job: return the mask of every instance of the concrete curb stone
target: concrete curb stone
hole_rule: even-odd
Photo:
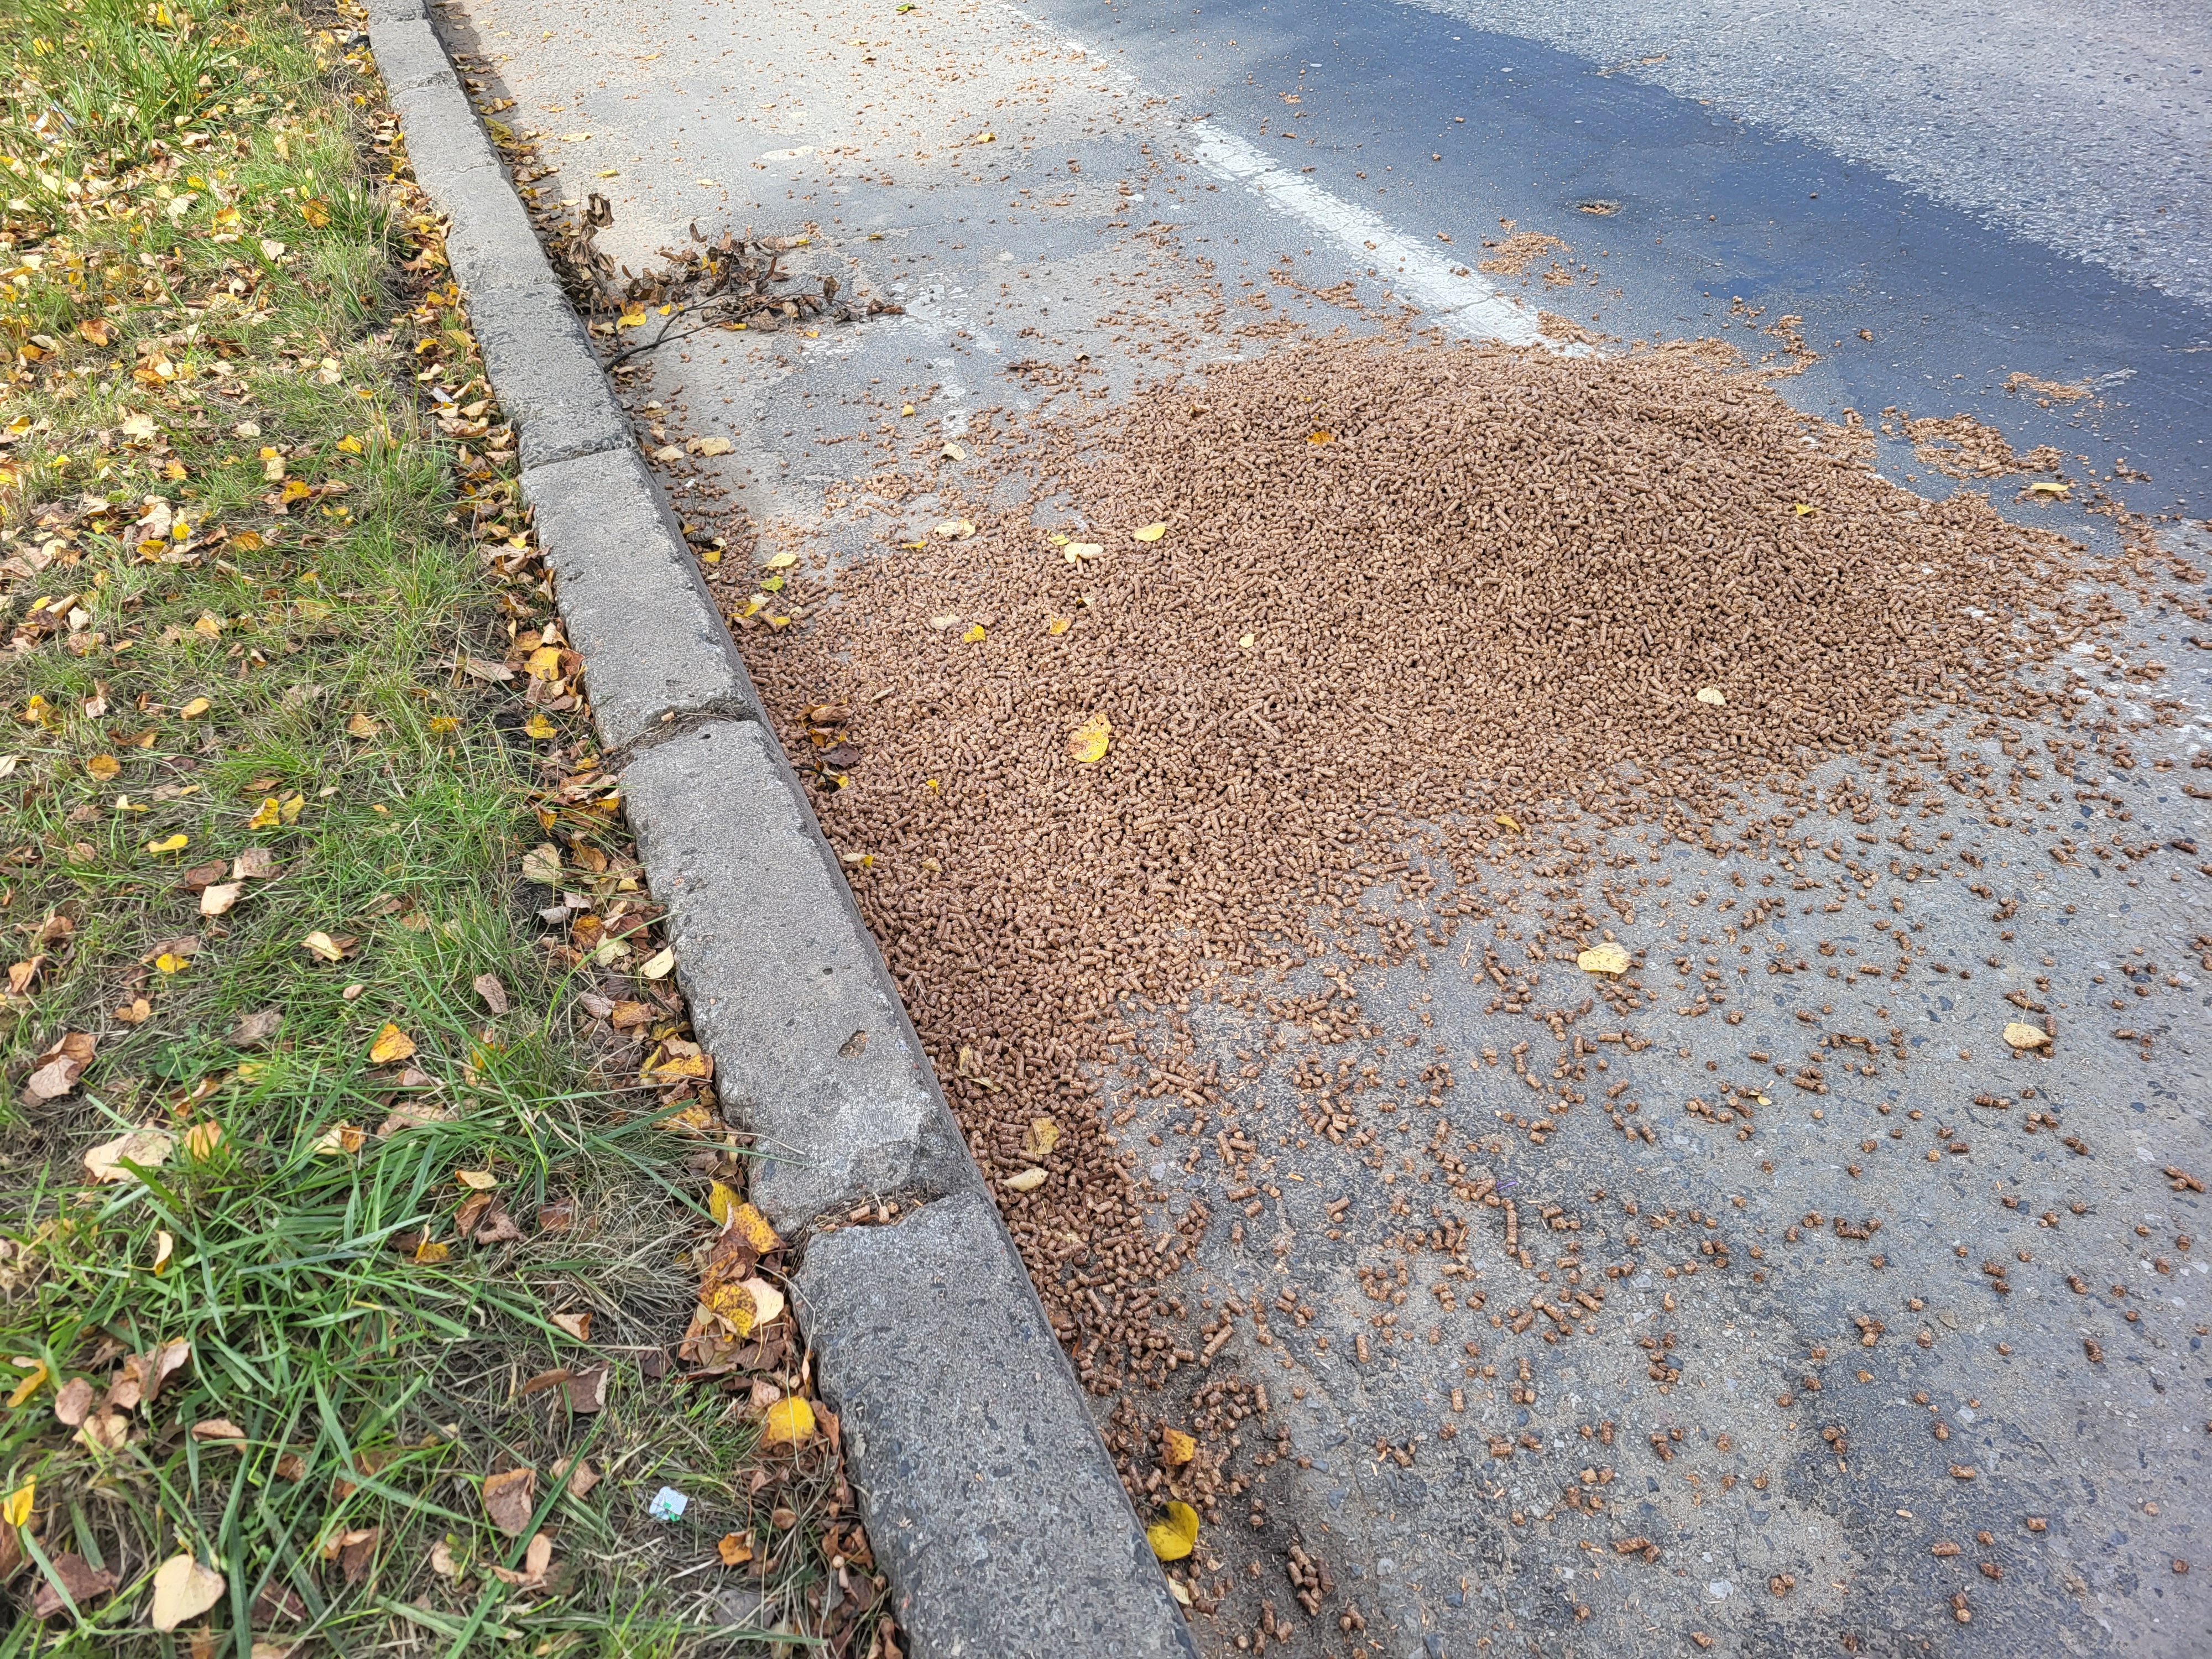
[[[753,1134],[762,1156],[750,1195],[802,1254],[799,1286],[822,1390],[855,1431],[850,1445],[865,1513],[916,1656],[1194,1656],[1194,1648],[1010,1237],[1000,1222],[837,860],[762,713],[748,677],[606,378],[428,20],[422,0],[368,0],[372,51],[388,73],[418,183],[448,220],[447,259],[466,296],[489,381],[517,431],[523,482],[562,607],[656,899],[666,906],[679,975],[726,1116]],[[904,1213],[897,1225],[815,1232],[816,1222],[896,1196]]]
[[[724,1111],[753,1132],[765,1157],[753,1174],[750,1195],[781,1231],[802,1231],[817,1218],[892,1195],[931,1197],[977,1187],[979,1179],[915,1032],[799,786],[762,724],[714,720],[637,754],[622,775],[627,808],[668,926],[699,1041],[714,1058]]]
[[[421,30],[391,29],[377,55],[379,70],[384,78],[387,92],[395,98],[443,80],[459,84],[447,56],[435,37],[427,27]]]
[[[919,1652],[991,1659],[1195,1656],[1188,1630],[1170,1597],[1128,1499],[1079,1398],[1076,1382],[1021,1262],[987,1196],[976,1192],[948,1198],[893,1224],[842,1229],[812,1242],[794,1285],[856,1486],[872,1498],[869,1539],[898,1589],[896,1613]],[[1038,1605],[1040,1569],[1053,1563],[1049,1607]],[[957,1437],[959,1455],[946,1456],[946,1436]]]
[[[589,665],[590,702],[598,730],[609,750],[624,750],[655,737],[670,720],[704,711],[750,720],[760,719],[757,699],[729,633],[687,550],[680,527],[644,459],[633,447],[530,467],[522,475],[523,491],[570,627],[570,642]]]
[[[489,379],[519,431],[520,457],[526,471],[570,458],[631,447],[635,442],[628,414],[617,401],[591,349],[584,325],[549,271],[542,287],[498,287],[471,296],[470,315]]]

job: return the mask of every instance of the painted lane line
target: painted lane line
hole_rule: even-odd
[[[1396,264],[1398,272],[1389,279],[1395,291],[1417,301],[1426,313],[1465,337],[1494,340],[1510,345],[1548,345],[1534,317],[1471,270],[1436,253],[1425,244],[1394,228],[1378,216],[1344,200],[1304,175],[1280,165],[1250,143],[1208,123],[1188,128],[1200,163],[1223,179],[1243,185],[1266,203],[1341,246],[1356,260],[1370,260],[1382,271]]]

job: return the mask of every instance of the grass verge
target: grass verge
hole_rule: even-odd
[[[601,775],[514,481],[514,454],[355,25],[253,0],[193,10],[116,0],[5,0],[0,322],[13,358],[0,466],[0,572],[13,647],[1,662],[0,921],[12,945],[1,1026],[0,1565],[18,1613],[0,1653],[723,1652],[766,1641],[846,1655],[897,1651],[825,1412],[787,1405],[811,1389],[790,1319],[762,1321],[781,1257],[740,1207],[742,1153],[720,1127],[611,782]]]

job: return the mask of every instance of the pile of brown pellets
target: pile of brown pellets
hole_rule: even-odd
[[[941,460],[935,515],[835,579],[835,603],[796,572],[805,625],[744,632],[747,659],[815,800],[1059,1328],[1097,1388],[1164,1373],[1176,1354],[1152,1316],[1152,1286],[1184,1242],[1146,1231],[1145,1195],[1098,1118],[1086,1070],[1103,1060],[1125,996],[1172,1007],[1218,977],[1302,962],[1417,829],[1466,849],[1461,865],[1581,813],[1708,835],[1732,784],[1797,787],[1821,759],[1874,744],[1905,715],[1936,706],[2031,716],[2043,699],[2022,678],[2075,635],[2064,591],[2081,550],[2057,536],[2008,526],[1973,493],[1931,504],[1873,475],[1863,433],[1801,416],[1753,378],[1688,348],[1607,359],[1341,339],[1297,344],[1149,391],[1112,410],[1009,434]],[[1202,1106],[1218,1079],[1156,1079]]]

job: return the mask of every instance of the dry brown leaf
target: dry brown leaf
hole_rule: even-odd
[[[245,1430],[227,1418],[211,1418],[196,1422],[190,1431],[195,1440],[204,1442],[244,1441],[247,1437]]]
[[[723,1565],[734,1567],[753,1559],[753,1549],[742,1534],[730,1533],[717,1542],[717,1553]]]
[[[73,1438],[75,1443],[92,1450],[111,1454],[121,1450],[130,1437],[130,1421],[121,1411],[104,1408],[88,1419]]]
[[[230,873],[233,880],[268,879],[281,874],[281,870],[272,849],[258,846],[250,846],[241,850],[234,860]]]
[[[34,1107],[70,1094],[94,1056],[97,1038],[89,1033],[67,1032],[38,1057],[34,1069],[25,1083],[21,1097],[24,1105]]]
[[[586,1458],[577,1456],[556,1462],[552,1468],[553,1478],[563,1483],[569,1495],[579,1499],[583,1499],[603,1478]]]
[[[577,1414],[594,1414],[605,1409],[611,1372],[608,1365],[601,1365],[574,1372],[562,1385],[565,1400],[569,1410]]]
[[[166,1164],[175,1145],[172,1137],[161,1129],[150,1128],[131,1131],[87,1151],[83,1162],[88,1176],[97,1183],[135,1182],[137,1176],[124,1166],[126,1161],[150,1170]]]
[[[64,1384],[58,1392],[53,1408],[57,1419],[64,1426],[75,1429],[82,1424],[90,1410],[94,1393],[94,1386],[87,1377],[78,1376]]]
[[[502,982],[495,975],[486,973],[475,977],[472,988],[494,1016],[503,1015],[510,1010],[509,1000]]]
[[[491,1570],[501,1582],[520,1589],[533,1589],[542,1583],[551,1560],[553,1541],[546,1533],[539,1532],[534,1535],[526,1547],[523,1569],[519,1571],[494,1565]]]
[[[589,1310],[574,1312],[557,1313],[550,1316],[550,1322],[562,1330],[579,1341],[588,1341],[593,1311]]]
[[[164,1344],[147,1354],[143,1369],[145,1378],[144,1400],[150,1406],[166,1381],[186,1363],[191,1353],[191,1345],[187,1340],[176,1339]]]
[[[102,1568],[95,1568],[77,1553],[65,1551],[52,1558],[54,1572],[70,1599],[81,1611],[110,1593],[117,1583],[113,1574]],[[64,1611],[69,1605],[51,1582],[41,1582],[33,1595],[32,1610],[35,1617],[46,1620]]]
[[[249,1012],[240,1017],[237,1025],[229,1035],[229,1042],[235,1047],[248,1048],[262,1046],[273,1037],[282,1024],[283,1017],[280,1010],[270,1008]]]
[[[2050,1045],[2052,1040],[2049,1033],[2040,1028],[2019,1022],[2011,1022],[2005,1026],[2002,1033],[2003,1040],[2017,1052],[2039,1048]]]
[[[537,1475],[536,1468],[526,1466],[485,1478],[481,1496],[486,1513],[496,1527],[509,1536],[520,1536],[529,1525],[534,1508]]]

